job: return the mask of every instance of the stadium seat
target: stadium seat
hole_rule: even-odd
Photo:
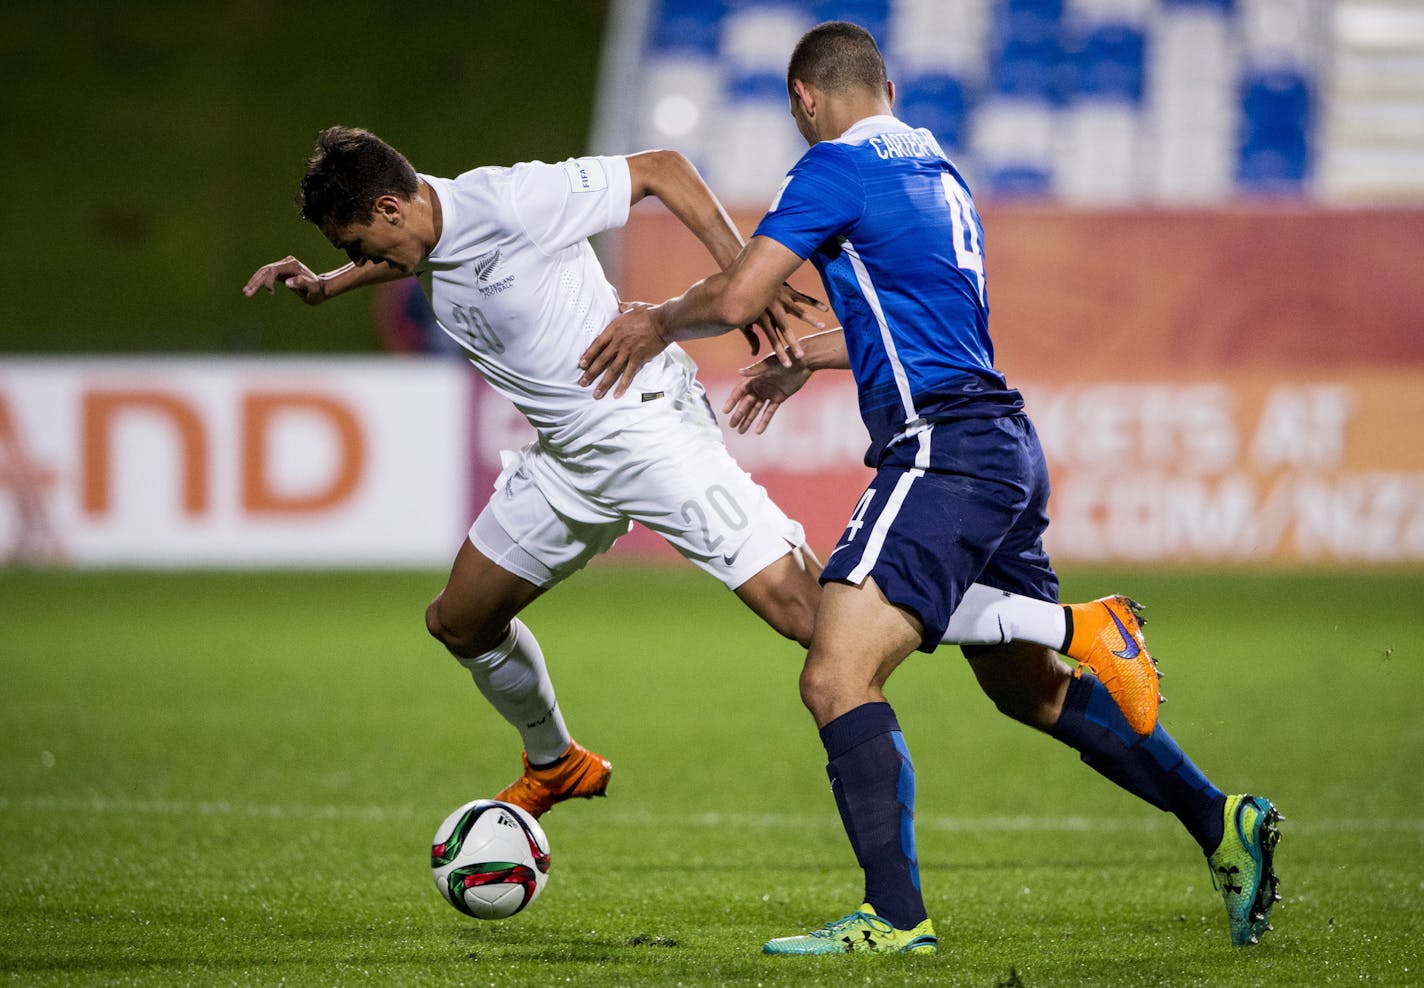
[[[1241,117],[1236,179],[1243,192],[1301,192],[1309,171],[1309,137],[1312,113],[1312,97],[1309,81],[1299,72],[1282,69],[1247,73],[1241,84]]]
[[[941,73],[971,82],[977,88],[986,79],[988,58],[987,53],[991,0],[958,0],[954,4],[940,0],[898,0],[888,27],[884,49],[892,79],[899,81],[911,75]]]
[[[1086,205],[1121,205],[1134,203],[1144,198],[1143,165],[1141,158],[1141,125],[1139,111],[1124,99],[1079,99],[1059,112],[1055,162],[1055,191],[1065,202]]]
[[[1103,23],[1088,29],[1073,54],[1073,89],[1076,94],[1102,99],[1120,99],[1138,106],[1143,102],[1145,36],[1140,26],[1124,23]]]
[[[988,88],[997,95],[1019,99],[1058,101],[1062,94],[1060,71],[1062,60],[1062,0],[1001,0],[995,8],[991,26]]]
[[[981,187],[985,189],[989,196],[1001,198],[1048,198],[1054,193],[1051,173],[1047,169],[1023,163],[1007,163],[985,168],[981,174]]]
[[[681,53],[694,52],[709,58],[717,53],[724,7],[722,0],[655,0],[650,45],[654,52],[667,53],[677,52]]]
[[[884,44],[891,15],[891,4],[886,0],[812,0],[811,6],[817,22],[829,20],[847,20],[861,25]]]
[[[977,180],[976,190],[995,196],[1044,196],[1053,192],[1055,114],[1053,105],[1044,100],[1030,100],[990,95],[980,106],[974,117],[970,140]]]
[[[971,112],[971,98],[963,81],[951,75],[943,73],[928,73],[902,78],[897,91],[896,114],[912,125],[926,127],[936,136],[945,151],[952,154],[965,148],[968,142],[968,118]]]

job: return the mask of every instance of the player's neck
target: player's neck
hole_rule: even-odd
[[[416,197],[412,201],[416,211],[415,219],[417,224],[415,230],[420,237],[428,255],[439,241],[443,231],[443,214],[439,196],[428,182],[421,179]]]
[[[842,102],[838,101],[830,105],[820,128],[820,140],[836,140],[862,120],[872,117],[892,114],[891,104],[885,99],[856,99]]]

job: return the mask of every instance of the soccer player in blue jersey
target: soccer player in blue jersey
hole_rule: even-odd
[[[938,943],[921,894],[913,824],[915,777],[910,754],[882,686],[907,655],[939,645],[950,613],[973,582],[1052,602],[1058,581],[1042,546],[1049,486],[1043,455],[1019,395],[994,368],[986,298],[983,229],[967,185],[927,130],[913,128],[892,116],[893,89],[872,36],[846,21],[812,28],[798,43],[787,71],[792,116],[811,147],[790,172],[752,238],[732,265],[658,306],[636,306],[609,325],[582,357],[582,383],[619,395],[642,362],[674,340],[724,333],[750,322],[805,259],[817,267],[843,328],[809,336],[791,350],[794,360],[765,360],[727,403],[735,428],[761,427],[816,368],[849,368],[871,440],[866,463],[877,471],[821,573],[824,589],[799,687],[826,749],[832,791],[865,881],[865,904],[810,934],[772,939],[763,949],[772,954],[816,954],[866,950],[934,953]],[[1267,927],[1276,887],[1273,858],[1278,813],[1264,797],[1222,794],[1195,766],[1157,722],[1157,675],[1124,608],[1122,646],[1095,676],[1077,676],[1047,649],[1018,643],[964,650],[981,684],[1005,712],[1077,749],[1085,762],[1130,792],[1177,816],[1205,853],[1227,908],[1232,943],[1253,942]]]

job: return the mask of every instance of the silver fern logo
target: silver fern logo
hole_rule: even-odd
[[[474,271],[478,280],[482,282],[487,282],[501,259],[500,249],[496,249],[479,256],[473,260]]]

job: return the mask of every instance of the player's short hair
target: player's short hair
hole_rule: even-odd
[[[788,66],[787,79],[788,92],[796,79],[828,93],[841,93],[855,88],[883,93],[887,79],[885,63],[874,38],[863,27],[844,21],[828,21],[815,26],[802,37],[793,52]]]
[[[413,167],[401,153],[367,130],[342,126],[334,126],[321,131],[307,162],[297,199],[302,217],[320,227],[370,222],[373,217],[375,201],[382,195],[395,195],[409,201],[419,192],[419,180]]]

